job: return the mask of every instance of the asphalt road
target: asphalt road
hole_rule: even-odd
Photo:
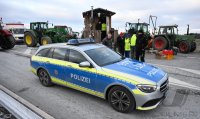
[[[43,87],[40,83],[38,79],[30,70],[30,59],[26,57],[20,56],[13,53],[8,52],[0,51],[0,84],[6,87],[29,102],[43,110],[57,119],[133,119],[160,118],[181,119],[183,118],[196,119],[200,118],[200,91],[177,86],[171,84],[167,97],[161,105],[157,108],[153,110],[147,111],[134,111],[131,113],[125,114],[114,111],[108,104],[107,101],[101,99],[69,88],[56,85],[52,87]],[[171,76],[179,80],[198,86],[200,86],[200,75],[194,73],[183,71],[173,67],[173,63],[177,64],[172,61],[161,63],[157,62],[147,55],[147,62],[157,64],[159,64],[158,66],[164,69]],[[188,68],[196,70],[200,70],[200,65],[197,66],[192,63],[199,63],[198,56],[194,58],[191,58],[192,62],[186,62],[193,64],[188,66],[183,59],[183,68]],[[170,65],[171,67],[161,66],[160,64],[164,65],[165,63]],[[181,64],[176,66],[182,66]],[[181,59],[181,57],[176,57]]]

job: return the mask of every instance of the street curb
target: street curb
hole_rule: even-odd
[[[0,90],[1,90],[12,97],[13,98],[28,108],[32,111],[39,115],[40,116],[45,119],[55,119],[55,118],[43,111],[32,104],[19,96],[14,93],[0,84]]]

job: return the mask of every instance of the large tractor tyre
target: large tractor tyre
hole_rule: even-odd
[[[168,42],[168,40],[166,38],[160,36],[156,37],[153,41],[153,47],[155,50],[159,50],[159,51],[167,48]]]
[[[183,41],[180,41],[179,46],[179,51],[182,53],[186,53],[190,52],[191,48],[191,43],[190,42],[185,40],[186,41],[181,40]]]
[[[12,49],[15,45],[15,40],[13,36],[8,36],[4,38],[2,38],[3,41],[1,45],[2,49]]]
[[[130,91],[123,87],[119,86],[116,86],[114,87],[109,91],[108,96],[108,101],[112,107],[114,109],[119,112],[126,113],[130,112],[134,110],[136,105],[134,96],[133,95]]]
[[[40,45],[42,45],[51,44],[52,42],[51,38],[47,36],[43,36],[40,41]]]
[[[36,47],[37,45],[37,40],[31,32],[25,32],[24,36],[24,40],[25,44],[29,47]]]
[[[192,52],[196,50],[196,42],[192,41],[194,42],[191,42],[191,47],[190,52]]]

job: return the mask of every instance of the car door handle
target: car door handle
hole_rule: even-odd
[[[73,67],[71,65],[67,65],[69,67]]]
[[[50,63],[50,61],[46,61],[46,63]]]

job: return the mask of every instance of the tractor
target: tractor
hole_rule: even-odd
[[[2,22],[2,17],[0,20],[0,47],[3,49],[10,49],[14,47],[15,45],[15,40],[11,32],[7,30],[3,29]]]
[[[165,26],[159,26],[158,34],[156,36],[155,34],[155,39],[153,41],[152,45],[155,50],[157,50],[172,49],[173,51],[174,47],[177,47],[181,53],[187,53],[192,52],[196,49],[195,36],[193,35],[179,35],[178,32],[178,25],[169,25]],[[189,26],[188,28],[188,33],[189,31]]]
[[[30,24],[30,30],[25,31],[24,36],[24,40],[25,44],[29,47],[33,47],[37,46],[37,43],[40,43],[38,44],[43,45],[53,43],[59,43],[68,41],[66,40],[70,38],[68,28],[67,26],[54,26],[54,28],[48,28],[48,22],[33,22],[31,23]]]

